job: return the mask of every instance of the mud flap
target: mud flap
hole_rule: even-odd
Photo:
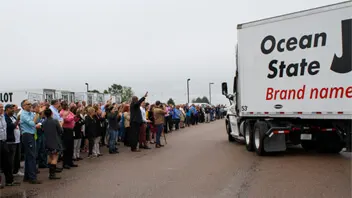
[[[286,139],[285,134],[271,134],[273,135],[265,136],[265,137],[263,141],[264,145],[264,150],[267,152],[277,152],[286,151]]]
[[[239,131],[237,123],[237,117],[233,116],[229,116],[229,121],[231,129],[231,135],[238,136],[239,136]]]

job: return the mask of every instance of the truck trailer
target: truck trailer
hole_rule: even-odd
[[[237,25],[236,68],[234,78],[233,93],[228,93],[227,83],[222,83],[222,92],[230,101],[231,105],[228,109],[225,122],[229,141],[244,141],[248,151],[254,151],[261,156],[271,152],[281,152],[286,150],[288,145],[300,145],[306,150],[314,150],[319,152],[338,153],[345,149],[351,152],[352,88],[351,44],[352,40],[352,2],[349,1],[326,6],[247,23]]]
[[[55,90],[53,89],[29,89],[27,90],[8,90],[0,91],[0,104],[1,102],[4,106],[7,104],[15,104],[19,106],[20,106],[21,102],[26,99],[33,103],[36,102],[38,103],[46,101],[50,102],[51,100],[55,99]]]

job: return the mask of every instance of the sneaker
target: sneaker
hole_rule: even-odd
[[[55,175],[50,175],[49,178],[51,180],[57,180],[62,178]]]
[[[41,184],[43,183],[39,180],[30,180],[29,183],[32,184]]]
[[[22,176],[20,177],[24,176],[24,173],[20,171],[19,171],[13,175],[16,176]]]
[[[6,186],[18,186],[22,184],[19,182],[14,181],[11,183],[6,183]]]

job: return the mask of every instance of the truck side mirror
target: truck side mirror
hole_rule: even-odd
[[[228,83],[224,82],[222,84],[222,94],[226,96],[227,96],[228,92],[227,84]]]

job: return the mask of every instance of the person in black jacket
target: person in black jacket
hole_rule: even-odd
[[[13,174],[15,151],[16,153],[16,147],[15,140],[16,142],[15,134],[15,130],[18,125],[19,121],[17,121],[14,117],[14,112],[13,105],[9,104],[5,106],[5,112],[4,117],[6,124],[6,143],[4,142],[2,143],[7,145],[8,150],[7,154],[6,159],[1,159],[2,163],[6,164],[6,166],[2,168],[5,174],[6,185],[9,186],[19,185],[20,183],[14,181]]]
[[[95,139],[98,128],[97,126],[97,122],[94,116],[95,116],[95,110],[93,107],[89,107],[87,111],[87,115],[85,119],[85,134],[88,140],[89,149],[88,158],[90,158],[94,157],[93,155],[94,139]]]
[[[74,133],[74,147],[73,160],[76,161],[82,160],[82,158],[80,156],[80,149],[83,135],[83,131],[82,129],[85,122],[83,115],[82,113],[81,115],[81,110],[75,107],[73,110],[71,110],[75,115],[74,122],[75,120]]]
[[[107,119],[108,117],[109,129],[109,152],[110,154],[114,154],[119,153],[117,148],[116,147],[116,142],[118,134],[118,130],[120,129],[120,123],[121,116],[120,116],[118,111],[117,106],[114,106],[108,114]]]
[[[101,111],[101,109],[97,106],[94,107],[96,113],[95,114],[94,118],[96,119],[97,127],[96,135],[94,140],[93,155],[99,157],[103,155],[100,153],[100,145],[101,137],[104,129],[105,131],[106,129],[105,127],[106,121],[105,117],[106,113]]]
[[[42,124],[42,128],[44,132],[45,138],[45,147],[47,151],[48,156],[49,174],[49,179],[59,179],[61,178],[56,176],[56,167],[58,159],[58,153],[62,151],[63,149],[61,141],[61,135],[63,132],[63,130],[58,120],[52,118],[52,112],[50,109],[46,109],[44,112],[46,119]]]
[[[141,151],[139,149],[137,150],[138,139],[139,135],[140,127],[143,122],[142,116],[140,108],[141,103],[144,101],[148,94],[148,92],[146,92],[146,93],[139,101],[137,96],[133,96],[132,99],[132,101],[130,105],[130,126],[131,124],[130,137],[129,135],[130,141],[131,151],[133,152],[137,152]]]
[[[148,123],[150,134],[149,133],[150,137],[149,138],[150,144],[155,144],[156,131],[155,122],[154,113],[153,111],[155,106],[153,103],[150,107],[150,109],[148,111],[148,118],[147,118],[150,122]]]

